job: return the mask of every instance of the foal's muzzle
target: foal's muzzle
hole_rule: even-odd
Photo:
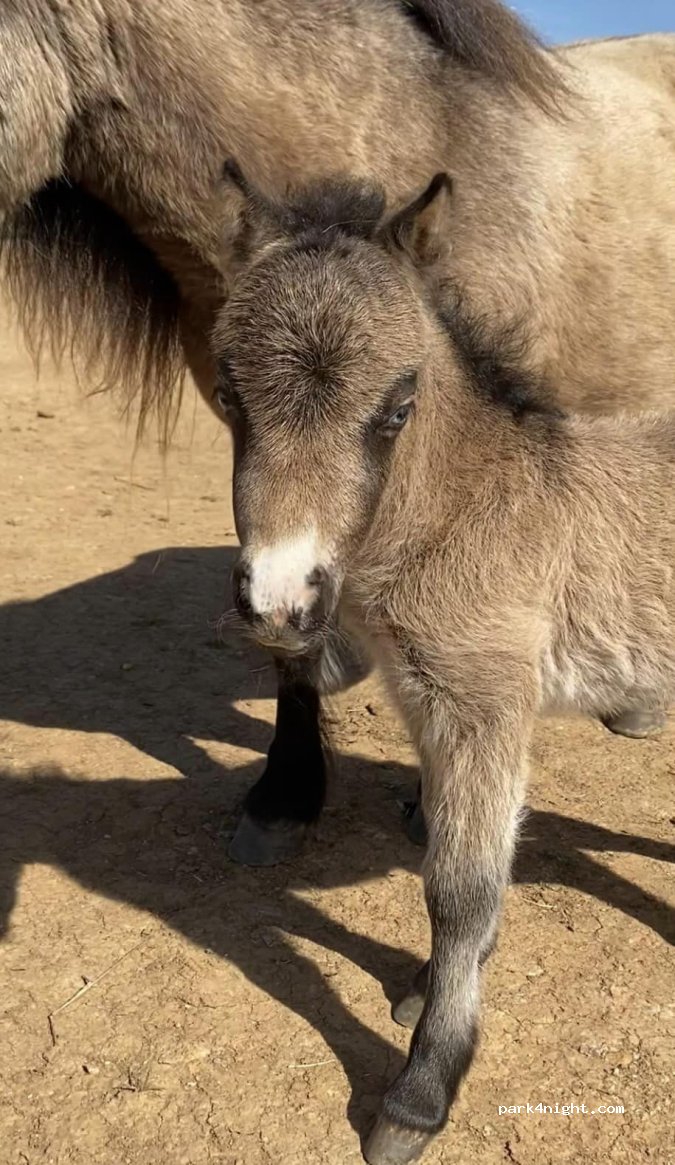
[[[300,654],[317,645],[326,629],[327,620],[335,608],[335,589],[328,571],[322,567],[315,567],[298,580],[293,592],[279,597],[256,585],[253,568],[241,558],[233,570],[233,597],[238,613],[246,622],[257,641],[262,645],[282,653]]]

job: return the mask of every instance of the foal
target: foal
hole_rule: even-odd
[[[247,264],[217,325],[214,341],[220,372],[218,399],[235,432],[235,513],[242,546],[235,587],[238,608],[258,638],[301,669],[321,654],[328,622],[337,614],[380,666],[420,752],[425,816],[430,830],[424,883],[432,930],[432,957],[397,1016],[417,1023],[407,1065],[389,1091],[364,1153],[371,1165],[416,1161],[432,1135],[441,1128],[477,1045],[480,965],[494,943],[523,800],[529,738],[536,713],[555,707],[605,718],[640,706],[664,712],[675,685],[673,613],[675,415],[593,419],[562,415],[540,387],[523,378],[484,324],[475,321],[436,270],[437,239],[448,234],[449,181],[440,174],[411,206],[387,220],[380,192],[345,182],[317,185],[281,208],[264,203],[231,167],[245,198]]]

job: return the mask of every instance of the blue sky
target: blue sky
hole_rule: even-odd
[[[591,37],[624,35],[652,31],[675,31],[675,0],[511,0],[511,3],[546,40],[555,43]]]

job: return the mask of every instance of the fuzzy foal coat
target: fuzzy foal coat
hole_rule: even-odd
[[[431,962],[398,1015],[417,1022],[407,1065],[388,1092],[365,1154],[371,1165],[417,1161],[431,1135],[441,1128],[476,1047],[479,1005],[479,968],[494,942],[524,794],[528,746],[534,718],[541,711],[576,711],[605,719],[635,708],[665,711],[675,693],[675,413],[593,417],[563,415],[541,388],[500,359],[490,325],[471,316],[433,263],[414,263],[398,224],[377,225],[377,196],[342,184],[342,214],[337,190],[310,191],[305,215],[277,214],[277,237],[260,240],[215,329],[214,350],[221,360],[222,405],[236,418],[235,511],[242,538],[242,566],[249,583],[274,549],[311,542],[314,559],[282,563],[282,587],[266,593],[284,596],[294,569],[299,599],[270,606],[292,649],[299,632],[310,650],[325,636],[325,621],[310,614],[329,584],[342,620],[381,666],[421,757],[424,810],[430,828],[424,886],[433,930]],[[253,606],[251,588],[240,609],[256,634],[269,634],[265,603]]]

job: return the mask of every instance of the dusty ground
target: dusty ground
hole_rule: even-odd
[[[293,866],[275,871],[251,871],[230,865],[224,852],[242,794],[260,768],[273,713],[269,667],[232,630],[222,645],[214,634],[234,542],[229,501],[229,444],[200,405],[190,406],[165,473],[151,445],[132,460],[132,441],[105,399],[82,403],[72,382],[46,372],[40,385],[3,327],[0,342],[0,786],[0,893],[6,930],[0,950],[0,1159],[3,1165],[336,1165],[359,1161],[359,1135],[368,1125],[383,1087],[399,1068],[409,1037],[390,1020],[388,998],[400,992],[427,950],[428,935],[417,872],[421,856],[402,835],[397,800],[415,780],[410,749],[374,683],[345,695],[334,708],[339,772],[317,840]],[[673,734],[646,744],[613,738],[596,725],[548,723],[536,737],[531,803],[499,948],[486,973],[482,1050],[445,1134],[427,1156],[428,1165],[672,1162],[673,1030]],[[623,1105],[624,1115],[498,1114],[498,1105]]]

